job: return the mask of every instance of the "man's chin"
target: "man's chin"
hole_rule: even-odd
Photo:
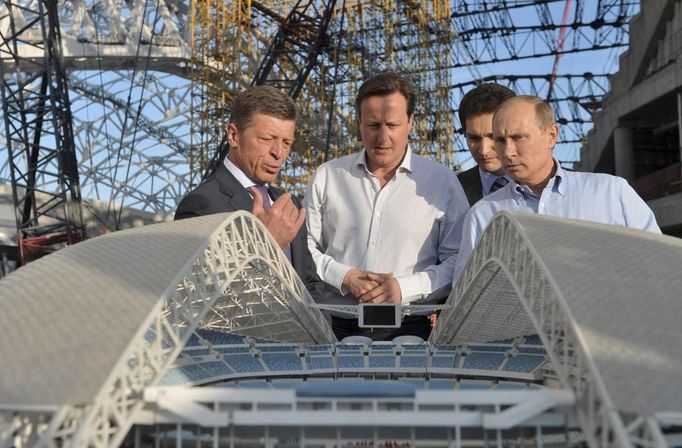
[[[388,154],[384,154],[376,155],[378,154],[373,154],[369,159],[370,164],[377,166],[384,166],[389,165],[392,161]]]
[[[276,175],[263,175],[254,180],[258,181],[261,184],[273,184],[277,177]]]

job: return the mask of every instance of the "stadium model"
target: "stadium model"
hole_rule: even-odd
[[[489,227],[444,307],[428,342],[408,336],[378,343],[359,337],[340,342],[265,228],[248,213],[238,212],[154,225],[113,233],[78,244],[34,262],[0,281],[0,360],[0,447],[15,446],[369,447],[657,446],[682,446],[682,312],[680,268],[682,244],[678,239],[608,226],[520,214],[499,214]],[[404,306],[403,313],[425,310]]]

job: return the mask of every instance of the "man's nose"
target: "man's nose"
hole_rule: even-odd
[[[484,154],[486,154],[490,152],[495,152],[495,142],[493,139],[489,138],[484,138],[482,144],[482,149]]]
[[[494,146],[495,151],[499,158],[504,157],[508,158],[512,157],[515,153],[515,148],[513,143],[511,139],[507,139],[501,140],[502,139],[495,141]]]
[[[273,139],[272,144],[270,149],[270,153],[274,158],[279,160],[283,157],[284,153],[284,143],[276,139]]]
[[[385,126],[380,126],[378,132],[377,138],[379,142],[387,142],[389,139],[389,131],[387,127]]]

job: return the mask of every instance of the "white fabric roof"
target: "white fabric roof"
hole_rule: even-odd
[[[515,238],[523,238],[532,257],[543,265],[550,278],[546,283],[546,291],[555,286],[586,351],[591,356],[616,408],[621,411],[647,415],[661,411],[682,411],[682,251],[682,243],[679,239],[631,229],[522,213],[504,213],[494,218],[509,221],[515,229]],[[496,271],[502,248],[492,248],[490,262],[466,289],[451,318],[467,313],[454,338],[456,342],[490,340],[534,332],[528,315],[520,304],[514,286],[503,271]],[[474,306],[465,311],[466,305],[476,302]],[[499,246],[510,242],[494,241]],[[441,322],[445,327],[453,322]]]
[[[187,272],[191,272],[193,260],[203,254],[215,235],[235,216],[248,220],[246,226],[261,226],[254,217],[243,212],[232,214],[219,214],[179,221],[163,223],[104,235],[64,249],[31,263],[0,281],[0,325],[3,335],[0,339],[0,405],[74,405],[90,403],[136,335],[159,302],[177,292],[179,282]],[[318,328],[323,316],[317,319],[310,317],[319,311],[306,308],[305,302],[292,304],[290,296],[280,294],[276,299],[268,299],[270,309],[277,313],[271,325],[264,324],[254,330],[253,336],[268,337],[273,332],[281,332],[282,321],[295,309],[300,318],[290,319],[287,327],[293,341],[300,342],[311,338],[334,341],[330,328]],[[260,277],[249,282],[251,289],[263,283],[263,291],[277,286],[260,271]],[[253,240],[238,246],[248,251],[249,244],[258,244],[268,250],[270,244],[277,250],[274,240],[263,243]],[[241,327],[241,334],[249,334],[248,327]],[[260,307],[257,312],[264,313],[268,310]]]

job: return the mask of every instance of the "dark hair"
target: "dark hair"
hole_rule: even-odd
[[[393,72],[384,72],[369,79],[362,84],[357,93],[355,104],[358,119],[360,118],[362,101],[366,98],[372,96],[386,96],[398,92],[406,99],[407,105],[407,113],[408,117],[413,115],[415,107],[415,87],[409,80]]]
[[[513,91],[501,85],[493,83],[485,83],[479,85],[465,94],[461,101],[458,112],[459,117],[462,128],[466,133],[466,119],[470,117],[490,113],[494,113],[499,107],[503,103],[508,99],[516,95]]]
[[[278,119],[296,121],[296,107],[294,101],[288,96],[276,88],[269,86],[255,86],[248,88],[240,93],[235,100],[230,121],[236,125],[237,129],[244,130],[250,123],[254,115],[258,113],[270,116]]]
[[[556,124],[556,119],[553,110],[547,102],[538,97],[526,95],[520,95],[515,97],[511,100],[505,102],[505,104],[513,102],[524,102],[534,106],[535,116],[536,122],[539,128],[544,131],[548,130],[551,127]]]

